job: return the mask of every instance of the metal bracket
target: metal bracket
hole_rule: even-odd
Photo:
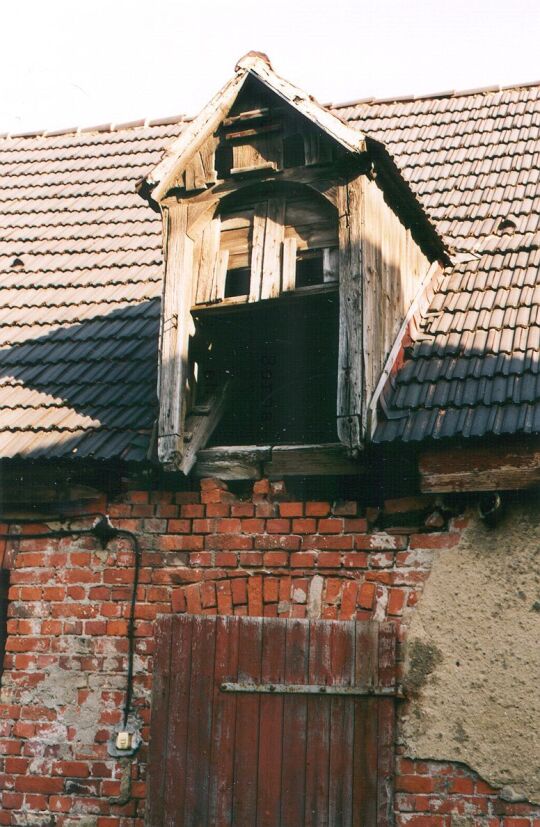
[[[369,697],[377,696],[386,697],[403,697],[400,687],[393,686],[383,687],[305,684],[290,684],[268,683],[259,684],[251,683],[222,682],[220,686],[221,691],[225,692],[240,693],[285,694],[326,695]]]

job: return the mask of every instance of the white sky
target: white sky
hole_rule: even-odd
[[[0,132],[91,125],[183,113],[194,114],[231,75],[237,59],[252,48],[268,53],[276,71],[325,102],[516,83],[540,79],[540,0],[324,0],[62,0],[2,0],[3,43],[0,52]]]

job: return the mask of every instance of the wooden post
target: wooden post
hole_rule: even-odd
[[[285,197],[269,198],[266,226],[261,284],[261,299],[274,298],[279,296],[281,285],[281,264],[284,233],[285,203]]]
[[[183,438],[185,407],[185,387],[188,374],[188,349],[191,293],[192,289],[193,243],[187,232],[187,205],[176,204],[164,209],[168,226],[163,297],[160,366],[160,385],[159,389],[160,409],[158,428],[158,455],[160,462],[178,466],[183,453]]]
[[[362,336],[363,310],[362,239],[363,212],[362,180],[360,176],[338,188],[339,238],[339,336],[337,414],[337,428],[339,440],[354,452],[362,447],[364,430],[364,374]]]

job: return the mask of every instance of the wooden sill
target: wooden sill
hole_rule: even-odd
[[[329,294],[337,292],[339,285],[337,281],[332,281],[281,292],[279,296],[250,302],[248,295],[237,296],[228,298],[214,302],[203,304],[198,304],[191,307],[191,313],[195,315],[200,312],[204,312],[206,314],[211,311],[218,311],[237,308],[243,308],[247,305],[260,304],[264,302],[274,302],[278,300],[291,299],[295,299],[307,296]]]
[[[221,446],[198,451],[194,474],[198,477],[215,477],[225,480],[255,480],[263,477],[280,478],[284,476],[326,476],[357,475],[362,472],[362,465],[348,456],[345,446],[340,443],[327,443],[310,445]]]

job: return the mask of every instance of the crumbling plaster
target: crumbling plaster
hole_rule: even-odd
[[[526,799],[540,801],[540,500],[529,496],[526,501],[510,506],[496,527],[490,529],[478,519],[473,520],[456,547],[435,552],[432,571],[419,605],[411,612],[405,667],[405,686],[411,700],[403,709],[402,734],[408,756],[415,758],[465,762],[510,800]]]

